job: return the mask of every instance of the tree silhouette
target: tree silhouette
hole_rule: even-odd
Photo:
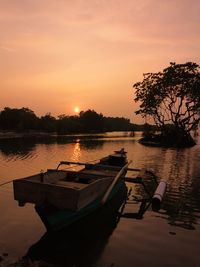
[[[6,107],[0,112],[0,130],[11,131],[17,131],[24,132],[31,131],[32,135],[36,131],[49,133],[56,132],[59,134],[87,133],[95,133],[109,131],[133,131],[135,126],[131,124],[129,119],[116,117],[105,117],[100,113],[99,115],[96,111],[92,110],[81,111],[79,115],[74,116],[70,116],[63,114],[59,115],[58,118],[53,117],[50,112],[40,118],[36,116],[34,112],[28,108],[23,108],[19,109]]]
[[[200,120],[200,74],[199,67],[196,63],[188,62],[189,63],[182,64],[170,63],[170,66],[161,72],[155,73],[146,73],[142,82],[139,82],[133,85],[136,94],[135,101],[141,103],[139,108],[136,112],[144,117],[149,116],[153,118],[156,124],[160,129],[165,140],[172,142],[176,145],[191,145],[195,143],[191,137],[191,131],[196,129],[198,127]],[[169,137],[173,137],[173,140]]]
[[[10,107],[5,107],[3,111],[0,114],[0,121],[1,129],[12,130],[22,131],[27,130],[32,130],[37,128],[38,120],[37,116],[35,115],[33,111],[28,108],[14,109],[8,108]]]
[[[90,109],[85,112],[83,111],[80,112],[80,121],[82,125],[83,129],[83,131],[95,131],[102,132],[104,129],[104,124],[103,115],[101,114],[99,114],[93,110],[90,110]]]
[[[46,115],[41,117],[40,120],[40,126],[41,130],[49,132],[52,132],[56,131],[56,118],[51,115],[51,113],[47,113]]]

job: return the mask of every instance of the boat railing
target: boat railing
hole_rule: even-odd
[[[68,161],[60,161],[60,162],[57,167],[56,170],[58,170],[61,165],[73,165],[71,164],[78,165],[85,165],[89,163],[76,162]]]

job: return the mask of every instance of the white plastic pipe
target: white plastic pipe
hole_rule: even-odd
[[[160,181],[160,182],[153,196],[152,201],[152,208],[154,211],[158,211],[160,208],[162,200],[166,190],[167,184],[165,181]]]

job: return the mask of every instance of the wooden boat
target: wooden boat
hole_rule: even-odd
[[[17,200],[20,206],[23,206],[26,202],[35,204],[35,208],[48,230],[56,230],[68,225],[94,211],[102,206],[111,199],[125,186],[124,178],[127,170],[128,165],[125,151],[122,149],[106,157],[101,159],[98,163],[94,164],[68,162],[64,161],[60,162],[57,168],[52,170],[48,170],[44,173],[40,173],[32,176],[20,179],[13,180],[14,196],[15,200]],[[60,170],[59,166],[68,164],[75,164],[84,166],[80,171]]]
[[[127,168],[131,162],[127,162],[126,152],[122,148],[120,151],[116,151],[112,154],[99,160],[101,161],[94,164],[83,163],[77,162],[61,161],[56,169],[47,170],[47,172],[20,179],[13,180],[14,197],[18,202],[20,206],[23,206],[26,202],[35,204],[35,209],[46,227],[48,231],[60,230],[102,209],[115,199],[121,194],[122,194],[126,200],[127,188],[125,182],[137,183],[141,184],[151,200],[152,196],[144,183],[145,180],[152,179],[157,183],[155,175],[150,171],[143,169],[139,169]],[[73,164],[83,166],[80,171],[75,171],[59,169],[61,165],[68,165]],[[138,174],[134,177],[126,177],[127,171],[135,172]],[[160,199],[156,199],[156,203],[161,201]]]

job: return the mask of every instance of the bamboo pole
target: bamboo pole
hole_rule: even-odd
[[[118,173],[115,177],[113,181],[110,186],[109,186],[107,190],[103,196],[101,200],[101,203],[104,204],[107,200],[111,191],[115,185],[116,183],[123,174],[124,172],[128,167],[132,161],[129,161]]]

